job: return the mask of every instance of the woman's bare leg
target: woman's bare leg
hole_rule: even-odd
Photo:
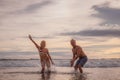
[[[49,73],[50,71],[50,67],[51,67],[49,59],[46,63],[46,64],[48,71]]]
[[[45,64],[42,60],[41,62],[41,66],[42,68],[41,73],[44,73],[45,69]]]

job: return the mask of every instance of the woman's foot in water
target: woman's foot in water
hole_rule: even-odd
[[[51,73],[51,70],[48,70],[48,73]]]
[[[43,70],[42,68],[41,73],[44,73],[44,69]]]
[[[49,73],[51,73],[51,71],[49,67],[47,71]]]

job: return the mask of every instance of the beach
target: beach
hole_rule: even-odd
[[[0,0],[0,80],[120,80],[120,0]],[[49,63],[49,59],[52,64],[55,63],[55,66],[51,65],[50,72],[49,74],[46,68],[45,73],[41,74],[41,63],[44,71],[44,63]],[[77,72],[74,71],[74,67],[71,67],[73,61],[73,65],[80,64],[79,68],[84,65],[82,75],[79,71]]]
[[[80,73],[74,74],[76,73],[72,73],[73,69],[74,68],[68,67],[56,67],[56,71],[54,74],[54,72],[42,74],[40,74],[40,69],[37,67],[8,67],[10,68],[6,67],[1,67],[0,70],[0,80],[120,80],[120,67],[112,68],[84,68],[84,73],[81,75]]]
[[[52,66],[51,71],[53,72],[49,73],[46,72],[43,74],[40,73],[41,67],[39,61],[39,59],[0,59],[0,80],[120,80],[120,59],[89,59],[87,63],[85,65],[83,69],[84,73],[82,74],[78,73],[80,72],[75,73],[73,67],[70,67],[69,62],[71,60],[67,59],[54,59],[54,61],[56,65],[54,66]]]
[[[106,59],[108,58],[94,59],[88,59],[87,63],[85,64],[83,69],[84,73],[82,74],[78,73],[80,72],[75,73],[73,67],[70,67],[70,59],[53,59],[53,60],[56,65],[51,67],[52,72],[50,73],[46,73],[42,74],[40,73],[41,67],[39,58],[32,58],[28,57],[31,55],[27,55],[27,58],[24,52],[22,55],[25,57],[23,58],[19,58],[19,54],[15,55],[16,53],[8,55],[1,53],[3,55],[1,56],[0,61],[0,80],[120,80],[120,58],[112,58]],[[33,54],[32,56],[35,54],[32,53],[30,54]],[[4,57],[2,57],[3,56],[4,54]]]

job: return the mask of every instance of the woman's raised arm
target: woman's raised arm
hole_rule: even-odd
[[[33,42],[37,49],[38,48],[39,50],[39,45],[32,39],[31,35],[29,35],[29,39]]]

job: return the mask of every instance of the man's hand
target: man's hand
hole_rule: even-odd
[[[53,66],[54,64],[54,62],[52,61]]]
[[[73,66],[74,62],[74,60],[71,60],[71,68]]]

